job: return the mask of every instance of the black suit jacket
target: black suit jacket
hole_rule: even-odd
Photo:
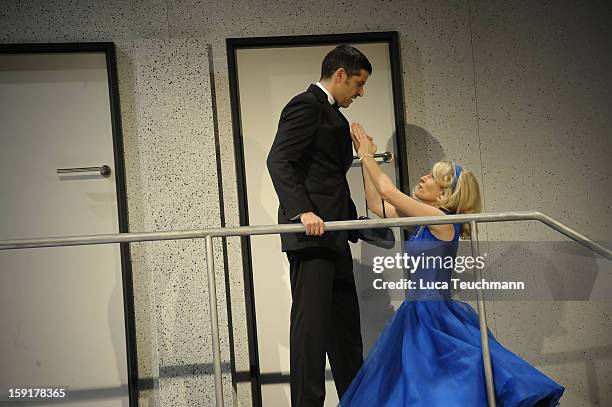
[[[330,105],[325,92],[315,85],[311,85],[307,91],[294,97],[283,109],[280,118],[277,133],[267,159],[267,166],[279,199],[278,222],[282,224],[298,222],[290,219],[302,213],[312,211],[325,221],[348,220],[357,218],[356,208],[351,198],[346,176],[353,159],[352,146],[349,123],[339,111]],[[348,249],[348,240],[357,241],[355,232],[341,231],[339,232],[326,232],[321,236],[306,236],[305,233],[281,235],[282,251],[291,251],[314,247],[323,247],[339,251]]]

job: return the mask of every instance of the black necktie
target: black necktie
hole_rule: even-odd
[[[332,107],[337,111],[339,111],[340,106],[336,103],[335,103],[331,105],[333,106]]]

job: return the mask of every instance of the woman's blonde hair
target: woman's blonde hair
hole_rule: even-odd
[[[442,187],[442,194],[434,205],[448,213],[461,214],[480,213],[482,209],[480,187],[473,173],[465,169],[462,169],[453,192],[452,187],[455,174],[455,164],[451,161],[439,161],[433,167],[431,173],[434,179]],[[467,223],[462,225],[461,232],[461,237],[466,238],[470,238],[470,227]]]

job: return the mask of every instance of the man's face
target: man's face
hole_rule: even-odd
[[[348,108],[356,97],[364,97],[364,87],[369,75],[366,70],[361,69],[358,75],[347,76],[346,72],[339,78],[338,95],[337,101],[338,105],[344,108]]]

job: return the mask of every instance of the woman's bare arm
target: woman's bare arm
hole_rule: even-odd
[[[438,208],[418,201],[400,191],[383,171],[373,157],[371,151],[373,144],[363,129],[360,124],[354,124],[352,130],[351,136],[355,138],[360,151],[358,153],[362,159],[362,168],[369,178],[371,184],[382,199],[394,207],[396,217],[400,212],[404,216],[412,216],[416,217],[427,216],[439,216],[444,215],[444,212]],[[435,236],[446,240],[450,240],[454,234],[454,229],[452,225],[431,225],[430,229]],[[380,208],[382,214],[382,205]]]

